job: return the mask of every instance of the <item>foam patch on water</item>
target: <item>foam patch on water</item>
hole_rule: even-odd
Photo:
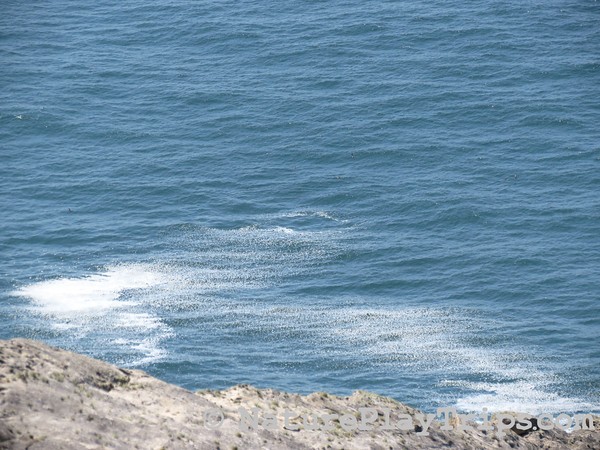
[[[165,341],[176,334],[166,321],[178,315],[187,324],[211,324],[193,337],[201,347],[204,332],[214,337],[224,333],[243,342],[251,348],[252,340],[282,342],[296,350],[283,365],[288,364],[290,368],[305,364],[319,364],[304,370],[333,366],[354,373],[357,364],[398,379],[421,374],[433,383],[429,392],[444,391],[449,402],[464,411],[509,410],[535,413],[541,411],[549,413],[598,410],[598,405],[554,392],[561,381],[531,346],[524,347],[504,334],[499,321],[477,309],[408,306],[396,298],[384,307],[366,307],[365,299],[320,300],[312,304],[299,305],[291,299],[269,297],[272,287],[296,286],[298,277],[314,277],[347,250],[347,234],[351,229],[337,224],[318,211],[302,211],[271,217],[264,223],[224,229],[183,225],[172,228],[165,247],[171,248],[161,262],[153,264],[119,264],[82,277],[47,280],[22,287],[14,294],[30,300],[31,309],[42,317],[41,326],[78,343],[74,348],[102,358],[101,349],[106,347],[110,360],[119,364],[143,366],[171,358],[186,358],[186,355],[169,355]],[[320,227],[319,221],[332,223]]]
[[[115,322],[115,326],[125,329],[134,331],[159,329],[162,325],[161,320],[157,317],[147,313],[134,313],[128,312],[120,314]]]
[[[309,272],[323,262],[328,260],[343,250],[339,242],[345,230],[314,230],[298,229],[287,224],[269,226],[250,225],[231,229],[224,229],[193,227],[182,229],[172,237],[171,246],[178,249],[178,261],[183,260],[183,264],[175,263],[174,271],[181,279],[189,282],[187,288],[191,290],[196,287],[196,292],[225,291],[262,288],[279,283],[286,277]]]
[[[523,379],[518,381],[505,384],[475,383],[465,383],[465,387],[477,390],[484,390],[488,393],[466,396],[457,400],[456,405],[457,409],[472,412],[480,412],[485,408],[492,412],[508,411],[521,412],[536,415],[543,413],[553,414],[570,413],[581,411],[590,412],[598,411],[598,406],[584,400],[572,397],[562,397],[556,393],[544,389],[543,385],[535,384]]]
[[[490,411],[514,411],[534,414],[545,413],[555,414],[582,411],[598,411],[600,406],[578,398],[562,396],[552,390],[552,385],[561,379],[543,361],[533,356],[530,348],[525,348],[510,340],[492,345],[473,342],[474,337],[482,336],[494,329],[494,322],[476,311],[442,308],[404,308],[399,311],[358,309],[333,314],[331,318],[331,339],[345,341],[377,363],[389,367],[394,371],[420,371],[439,378],[438,387],[453,386],[476,392],[459,398],[453,403],[460,411],[481,412],[485,407]],[[471,377],[493,379],[487,382],[469,381]]]
[[[211,312],[213,298],[231,298],[250,291],[276,285],[286,278],[309,271],[338,251],[336,239],[340,232],[335,230],[298,230],[287,223],[276,224],[266,223],[262,225],[254,224],[228,229],[198,227],[191,225],[174,227],[166,245],[172,249],[161,261],[152,264],[134,263],[112,265],[100,271],[79,277],[63,277],[37,282],[20,288],[12,294],[28,300],[27,309],[40,319],[36,325],[37,329],[50,330],[56,345],[67,345],[71,348],[124,365],[146,365],[169,357],[164,341],[175,335],[175,331],[165,321],[174,311],[206,309]]]
[[[110,345],[115,348],[126,348],[130,353],[132,351],[138,355],[135,359],[127,362],[127,365],[131,367],[142,366],[158,362],[167,358],[168,356],[168,351],[162,347],[161,342],[163,339],[171,336],[159,336],[155,337],[139,338],[126,339],[122,338],[111,340]]]
[[[168,272],[161,271],[155,266],[144,264],[118,264],[86,276],[69,278],[65,277],[33,283],[16,290],[13,295],[30,300],[30,310],[41,319],[41,325],[48,328],[71,342],[80,342],[84,347],[91,346],[95,355],[107,351],[120,351],[129,354],[130,358],[119,362],[130,365],[144,364],[164,357],[165,351],[161,347],[161,341],[173,335],[173,331],[167,326],[155,312],[145,311],[155,301],[157,292],[166,289],[172,280]],[[119,335],[123,337],[113,339],[116,349],[105,348],[100,342],[113,335]]]
[[[323,218],[334,221],[340,221],[340,219],[336,218],[333,214],[326,211],[296,211],[282,214],[281,217],[295,218],[296,217],[316,217]]]
[[[61,278],[39,282],[21,288],[12,295],[30,298],[42,313],[54,315],[68,315],[94,313],[130,305],[131,301],[120,299],[121,294],[127,290],[148,288],[159,284],[164,281],[161,275],[142,265],[121,265],[109,267],[103,272],[79,278]]]
[[[276,227],[275,226],[274,231],[283,233],[288,234],[293,234],[296,232],[292,229],[287,227]]]
[[[543,359],[535,356],[535,349],[522,347],[493,328],[496,321],[480,311],[469,309],[434,307],[362,308],[358,300],[354,306],[324,307],[249,305],[241,303],[224,305],[217,303],[212,305],[211,317],[226,316],[228,323],[237,322],[241,333],[247,336],[259,336],[263,339],[298,341],[295,365],[304,358],[324,367],[334,366],[349,371],[355,370],[357,364],[367,366],[371,370],[401,379],[407,375],[421,374],[432,383],[429,387],[431,393],[442,390],[448,394],[432,401],[428,407],[455,406],[461,411],[480,412],[485,408],[491,411],[512,411],[536,414],[543,412],[551,414],[598,411],[599,405],[578,398],[561,395],[553,386],[561,380]],[[486,341],[486,332],[494,335],[498,341],[493,343]],[[220,326],[218,320],[211,325],[216,328]]]

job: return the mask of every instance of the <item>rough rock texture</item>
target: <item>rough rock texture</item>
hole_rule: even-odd
[[[349,397],[341,397],[320,393],[303,396],[241,385],[222,391],[204,391],[193,393],[153,378],[141,371],[120,369],[106,363],[29,340],[0,341],[0,449],[236,449],[302,449],[309,448],[362,449],[425,449],[442,448],[475,449],[511,448],[520,449],[600,449],[600,431],[582,430],[568,434],[560,430],[536,431],[520,436],[509,430],[504,438],[498,438],[496,431],[440,431],[440,422],[434,421],[425,437],[417,419],[408,431],[381,429],[385,408],[391,409],[390,422],[395,425],[404,413],[415,419],[420,412],[391,399],[360,391]],[[346,430],[337,419],[329,423],[330,430],[310,431],[311,420],[304,426],[302,418],[290,419],[286,427],[284,420],[284,410],[299,414],[331,414],[346,415]],[[376,429],[364,431],[356,429],[361,417],[358,408],[373,407],[379,414]],[[259,421],[258,429],[247,430],[239,426],[251,422],[241,420],[240,406],[250,415],[254,407]],[[214,429],[214,417],[220,419],[219,409],[223,413],[224,421]],[[204,417],[213,410],[216,416]],[[267,424],[275,425],[275,430],[268,429]]]

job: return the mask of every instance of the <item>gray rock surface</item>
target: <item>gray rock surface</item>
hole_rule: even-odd
[[[503,438],[494,431],[481,432],[474,423],[472,431],[440,430],[442,422],[434,420],[429,428],[424,431],[417,418],[420,412],[392,399],[359,390],[347,398],[316,392],[306,396],[241,385],[222,391],[202,391],[194,393],[158,380],[141,371],[121,369],[106,363],[30,340],[15,339],[0,342],[0,449],[288,449],[328,448],[341,449],[434,449],[438,448],[477,449],[513,448],[518,449],[600,449],[600,431],[582,430],[567,433],[559,429],[533,431],[521,436],[509,429]],[[316,414],[321,418],[315,423],[324,429],[328,413],[339,418],[327,420],[327,430],[311,430],[312,419],[305,422],[301,415]],[[391,425],[408,424],[407,430],[383,429],[387,413]],[[251,421],[252,413],[257,419],[258,426]],[[455,428],[459,421],[453,418],[451,423]],[[360,424],[373,429],[359,430]],[[294,416],[285,420],[285,411]],[[594,426],[598,427],[598,418],[594,417]]]

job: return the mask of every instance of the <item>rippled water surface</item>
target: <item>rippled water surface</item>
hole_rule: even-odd
[[[451,404],[465,410],[504,409],[552,412],[600,411],[600,5],[593,0],[532,2],[392,2],[240,1],[58,2],[3,2],[0,25],[0,338],[28,336],[149,373],[191,389],[227,387],[240,382],[306,393],[321,390],[344,394],[360,388],[378,392],[426,409]]]

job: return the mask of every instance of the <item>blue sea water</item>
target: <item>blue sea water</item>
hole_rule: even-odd
[[[191,389],[224,388],[240,382],[306,393],[319,389],[343,395],[360,388],[388,395],[426,410],[453,404],[463,410],[502,409],[551,412],[600,412],[600,3],[590,0],[443,2],[273,1],[21,2],[6,0],[0,9],[0,338],[30,337],[133,368]]]

